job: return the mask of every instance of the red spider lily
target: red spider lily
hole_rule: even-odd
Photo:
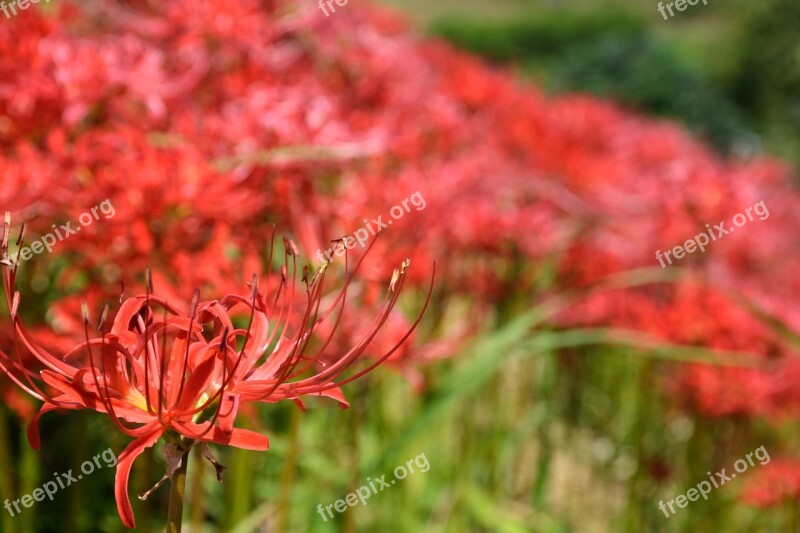
[[[741,498],[751,506],[763,508],[776,506],[788,500],[795,502],[800,498],[800,464],[794,458],[773,458],[769,464],[764,464],[749,481],[748,485]]]
[[[395,271],[383,302],[367,333],[352,347],[328,364],[320,362],[342,318],[349,282],[348,277],[334,303],[325,312],[320,310],[327,264],[309,282],[308,269],[304,267],[305,302],[296,285],[297,249],[293,242],[285,239],[285,254],[280,281],[272,288],[269,277],[262,291],[254,274],[249,297],[230,293],[217,300],[200,301],[200,290],[195,290],[188,313],[171,300],[154,294],[149,270],[146,294],[125,299],[107,330],[108,305],[103,307],[96,328],[100,336],[90,337],[88,307],[84,306],[83,321],[85,341],[58,357],[42,346],[22,324],[19,316],[20,292],[15,290],[17,267],[8,254],[10,215],[6,214],[2,247],[3,289],[12,320],[14,356],[0,352],[0,367],[19,386],[44,404],[28,426],[28,439],[35,450],[41,446],[37,423],[42,414],[59,409],[91,409],[107,414],[118,430],[136,439],[119,455],[115,492],[119,513],[127,528],[135,525],[127,488],[132,462],[146,449],[154,445],[169,430],[183,436],[185,442],[212,442],[253,450],[268,450],[267,436],[233,426],[242,403],[293,400],[302,407],[303,396],[325,396],[336,399],[343,408],[349,406],[339,387],[360,377],[390,357],[414,331],[428,305],[430,293],[418,317],[401,339],[365,368],[345,378],[339,379],[364,353],[390,315],[404,283],[409,261]],[[332,333],[309,354],[315,326],[335,315]],[[244,313],[248,318],[246,328],[237,327],[233,322]],[[22,356],[22,350],[40,366],[40,370]],[[22,244],[22,230],[16,244]],[[323,369],[314,371],[318,362]]]

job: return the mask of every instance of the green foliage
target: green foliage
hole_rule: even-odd
[[[499,61],[522,60],[551,55],[558,55],[573,47],[591,43],[607,35],[627,36],[632,38],[644,31],[645,25],[643,20],[629,11],[611,8],[592,12],[577,12],[562,10],[546,12],[535,18],[529,16],[503,22],[490,22],[464,17],[450,17],[434,22],[431,28],[432,32],[467,50]]]
[[[745,122],[735,104],[710,82],[706,75],[665,44],[646,34],[641,34],[635,37],[615,35],[603,37],[592,43],[570,47],[555,61],[549,61],[550,88],[560,91],[582,91],[616,100],[625,105],[645,112],[681,120],[691,129],[721,148],[728,149],[747,134]]]
[[[468,50],[493,60],[518,64],[554,92],[574,91],[585,92],[615,100],[626,106],[645,112],[678,119],[720,148],[729,149],[748,136],[746,121],[732,99],[702,70],[685,57],[677,47],[669,45],[650,34],[645,21],[631,12],[618,9],[577,12],[562,10],[549,11],[538,18],[525,18],[503,22],[484,22],[459,18],[444,19],[432,25],[433,32]]]
[[[746,6],[738,43],[740,52],[740,67],[733,81],[733,87],[737,100],[758,122],[772,146],[777,146],[779,154],[797,161],[800,147],[800,31],[800,4],[795,0],[768,0]]]

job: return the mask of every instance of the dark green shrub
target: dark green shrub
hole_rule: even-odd
[[[800,3],[796,0],[766,0],[748,7],[748,16],[743,18],[742,31],[739,39],[740,67],[734,83],[734,93],[739,104],[751,114],[781,155],[798,160],[797,152],[800,147],[800,30]]]
[[[605,9],[597,12],[578,12],[562,10],[549,11],[535,18],[530,17],[500,22],[491,22],[458,17],[442,19],[432,25],[431,31],[462,48],[495,60],[522,60],[538,56],[558,54],[577,45],[591,43],[604,36],[611,35],[635,36],[645,30],[646,24],[641,18],[628,11],[616,9]]]
[[[644,33],[634,37],[614,35],[601,38],[592,43],[576,45],[564,51],[562,55],[547,62],[548,84],[552,89],[563,91],[583,91],[616,100],[628,106],[662,116],[677,118],[719,147],[729,148],[747,133],[744,119],[734,103],[699,70],[666,45]]]
[[[727,149],[748,136],[744,119],[731,98],[704,73],[684,58],[678,50],[658,40],[648,32],[646,22],[632,12],[616,9],[577,12],[557,9],[535,18],[496,22],[450,18],[434,23],[432,30],[456,45],[495,61],[515,63],[533,75],[549,89],[556,91],[582,91],[613,99],[642,111],[678,119],[720,148]]]

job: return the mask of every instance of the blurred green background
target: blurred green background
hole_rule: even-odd
[[[580,91],[616,100],[627,107],[679,120],[722,151],[747,154],[762,150],[797,163],[800,143],[800,3],[793,0],[768,0],[760,2],[737,0],[699,2],[665,21],[657,9],[658,1],[613,0],[608,2],[540,0],[444,0],[436,3],[423,0],[398,0],[386,2],[408,13],[423,28],[497,64],[513,66],[522,75],[551,92]]]

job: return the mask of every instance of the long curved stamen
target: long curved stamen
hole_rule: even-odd
[[[291,371],[300,361],[300,343],[307,328],[311,331],[310,319],[311,307],[307,306],[300,324],[300,328],[294,338],[290,343],[292,347],[285,366],[281,371],[282,375],[279,381],[284,380]],[[289,291],[290,302],[289,307],[290,311],[287,317],[287,323],[291,316],[291,310],[294,304],[294,297],[296,290],[296,256],[292,255],[292,266],[291,287]]]
[[[281,375],[275,378],[270,388],[259,396],[263,400],[270,396],[287,381],[303,373],[317,361],[322,352],[320,350],[316,356],[308,361],[302,370],[297,371],[297,366],[300,361],[299,357],[295,360],[291,357],[288,365],[282,370]],[[300,339],[310,335],[314,325],[312,325],[307,333],[304,329],[308,323],[306,319],[302,324],[301,330],[298,333],[294,342],[295,349],[297,347]],[[340,297],[343,305],[346,300],[346,292],[352,278],[346,274],[345,275],[345,286],[337,298],[337,303]],[[349,361],[339,361],[333,368],[341,366],[347,367],[361,353],[357,353]],[[321,295],[323,283],[321,281],[316,287],[317,291],[314,297],[318,301]],[[347,253],[345,250],[345,274],[347,272]],[[357,267],[361,265],[361,261],[358,262]]]
[[[245,354],[244,350],[250,338],[253,319],[254,319],[255,309],[255,298],[258,292],[254,290],[253,293],[250,318],[245,335],[245,339],[241,349],[237,355],[237,359],[227,379],[223,378],[223,381],[218,390],[212,398],[221,396],[224,391],[228,386],[235,376],[238,369]]]
[[[316,296],[306,294],[307,301],[306,308],[300,323],[300,328],[291,343],[292,348],[284,374],[290,373],[302,359],[302,354],[311,339],[311,333],[318,317],[319,302],[321,295],[322,284],[317,291]],[[291,291],[293,297],[296,290],[296,255],[292,255],[292,264]],[[314,313],[314,319],[311,318],[312,312]]]
[[[339,292],[326,313],[323,315],[322,320],[326,320],[329,314],[333,311],[340,300],[346,299],[347,292],[346,289],[350,282],[355,276],[360,269],[364,261],[377,241],[381,237],[378,233],[369,244],[364,252],[359,259],[352,271],[348,273],[348,266],[349,258],[347,250],[345,248],[345,284],[342,291]]]
[[[389,290],[375,317],[367,330],[351,350],[321,373],[309,379],[323,379],[329,375],[338,375],[353,363],[363,353],[389,316],[399,296],[399,291]],[[321,356],[321,352],[315,356],[314,361]]]
[[[321,391],[342,386],[357,379],[373,370],[389,358],[408,338],[415,330],[422,318],[429,304],[431,298],[435,276],[435,263],[434,261],[433,272],[431,279],[431,283],[423,306],[415,321],[403,337],[396,343],[394,347],[368,367],[365,369],[339,382],[325,386],[317,390]]]
[[[240,350],[235,364],[228,377],[223,377],[223,381],[217,391],[200,407],[198,412],[203,410],[213,403],[216,399],[221,397],[225,390],[233,379],[238,369],[241,362],[244,358],[246,346],[250,338],[252,323],[254,318],[257,295],[257,279],[254,274],[253,289],[251,299],[251,312],[247,330],[246,331],[244,342]],[[223,337],[227,340],[228,330],[226,326]],[[226,368],[226,357],[223,360],[223,373]],[[215,421],[221,407],[221,401],[220,406],[217,410],[217,414],[214,418]],[[223,346],[221,343],[221,350]]]
[[[285,329],[288,329],[288,323],[291,318],[291,311],[293,308],[294,292],[294,285],[289,289],[286,285],[287,275],[285,265],[281,267],[281,282],[276,293],[276,298],[272,308],[277,305],[277,302],[283,289],[286,289],[285,296],[281,300],[281,311],[279,319],[273,332],[268,341],[267,346],[271,346],[276,336],[281,335]],[[296,275],[296,261],[292,254],[293,262],[293,271],[292,282],[294,282],[294,275]],[[286,248],[284,258],[285,262],[288,262],[289,252],[289,247]],[[295,353],[293,351],[288,361],[290,362]],[[297,338],[290,344],[297,345]],[[285,303],[288,296],[289,304]],[[269,353],[265,362],[269,359]]]
[[[104,377],[103,381],[106,393],[107,402],[109,407],[108,413],[112,419],[112,422],[121,430],[129,436],[137,436],[139,428],[128,428],[118,420],[119,418],[116,414],[113,408],[113,403],[111,397],[111,391],[108,382],[108,374],[106,373],[105,358],[105,353],[106,339],[104,329],[108,311],[108,305],[104,303],[97,325],[97,330],[101,336],[101,372]],[[87,346],[91,351],[91,343],[87,341]],[[94,373],[94,366],[92,362],[92,367]],[[101,394],[99,390],[97,394]]]
[[[14,332],[21,339],[27,350],[49,369],[58,374],[68,377],[76,370],[56,357],[32,338],[23,326],[20,320],[14,320],[19,301],[19,296],[16,297],[16,305],[14,298],[19,292],[15,290],[16,285],[17,267],[19,263],[19,251],[13,260],[8,258],[8,244],[10,232],[10,214],[7,210],[5,214],[3,237],[0,249],[3,258],[1,262],[3,291],[7,307],[11,311]],[[17,242],[23,243],[24,226],[18,237]]]
[[[51,398],[34,383],[25,367],[21,357],[17,337],[16,327],[12,331],[12,336],[14,345],[14,349],[17,360],[15,363],[19,368],[23,370],[22,374],[28,383],[31,389],[35,390],[36,394],[34,396],[45,401]],[[17,314],[19,305],[20,295],[19,291],[15,291],[13,299],[13,303],[9,310],[13,321],[15,322],[19,319]]]
[[[263,392],[259,397],[265,399],[272,395],[283,383],[302,374],[316,362],[327,347],[335,334],[342,317],[349,284],[356,272],[361,266],[367,254],[374,244],[374,239],[368,247],[367,252],[359,259],[353,272],[348,272],[349,257],[345,248],[345,286],[320,320],[324,320],[333,310],[339,307],[339,313],[336,324],[322,347],[313,358],[308,358],[305,365],[300,369],[296,368],[301,360],[300,354],[307,346],[314,325],[317,321],[317,312],[325,277],[327,264],[323,265],[315,275],[311,283],[312,292],[310,300],[317,303],[314,322],[308,323],[308,311],[301,325],[301,329],[292,341],[293,349],[288,359],[288,364],[283,365],[280,374],[273,379],[269,390]],[[349,359],[341,365],[334,365],[334,367],[344,367],[339,373],[362,353],[366,346],[359,351],[351,351]],[[377,325],[376,332],[388,316],[388,311],[382,318],[385,302],[373,323],[372,327]],[[389,312],[393,306],[395,299],[388,307]],[[403,274],[407,265],[403,265]],[[371,337],[368,340],[364,339],[367,345]],[[304,341],[301,348],[300,340]],[[341,306],[337,305],[341,302]]]
[[[287,384],[286,389],[288,397],[295,397],[310,393],[317,393],[340,387],[357,379],[370,372],[389,358],[407,339],[411,335],[418,325],[429,304],[432,293],[435,276],[435,262],[434,264],[434,271],[432,275],[431,282],[426,298],[425,302],[415,321],[403,337],[397,342],[393,348],[369,366],[361,371],[338,382],[324,383],[318,383],[321,374],[298,383]],[[398,278],[402,286],[404,276]],[[397,287],[397,293],[401,288]]]
[[[152,406],[150,395],[149,361],[148,341],[145,337],[144,352],[144,380],[146,405],[148,413],[152,414],[155,412]],[[153,293],[152,278],[149,267],[146,271],[146,297],[144,310],[145,316],[145,325],[146,323],[146,314],[150,306],[150,295]],[[141,332],[146,335],[147,328],[144,327]]]
[[[321,373],[313,376],[301,382],[289,384],[290,387],[301,384],[311,385],[317,383],[323,383],[338,376],[343,372],[364,352],[371,341],[379,330],[382,324],[391,312],[392,300],[384,300],[378,313],[367,331],[351,350]],[[262,398],[267,398],[286,382],[301,374],[296,373],[292,376],[282,376],[276,379],[272,389],[259,396]]]
[[[265,346],[272,346],[276,338],[280,338],[282,336],[284,329],[283,325],[285,320],[288,320],[288,309],[286,303],[286,297],[280,299],[281,304],[275,320],[276,325],[267,340]],[[271,309],[273,315],[277,314],[274,311],[278,304],[278,300],[283,289],[283,284],[279,284],[275,300]],[[270,309],[265,305],[264,312],[269,318],[270,314]],[[265,290],[264,302],[266,302],[267,298],[267,294]],[[269,280],[270,276],[267,276],[267,288],[269,285]],[[254,366],[258,366],[258,360],[256,360]],[[265,354],[267,358],[270,354]]]
[[[227,363],[226,365],[227,342],[229,331],[227,327],[224,330],[219,346],[219,351],[222,361],[223,382],[226,382],[226,373]],[[221,411],[222,401],[220,400],[214,413],[209,421],[210,423],[207,429],[202,433],[198,435],[193,435],[192,438],[197,439],[201,439],[213,429]],[[224,386],[220,386],[217,392],[203,405],[191,411],[191,415],[201,412],[211,405],[216,398],[221,398],[222,393],[224,393]],[[183,413],[184,416],[190,413]]]
[[[33,390],[23,383],[11,372],[7,366],[3,364],[3,360],[13,361],[0,351],[0,368],[15,384],[32,397],[41,401],[49,401],[46,395],[45,396]],[[38,388],[34,386],[34,388],[38,390]]]
[[[239,360],[231,373],[231,379],[235,375],[236,371],[246,349],[248,344],[251,339],[251,330],[255,315],[258,292],[258,278],[256,274],[253,274],[252,280],[250,314],[243,344],[239,352]]]
[[[51,396],[46,393],[34,382],[32,378],[42,379],[33,372],[27,369],[24,364],[20,352],[16,329],[12,329],[12,335],[15,353],[17,361],[13,361],[9,358],[7,358],[21,373],[29,386],[23,385],[16,376],[3,367],[3,369],[10,378],[25,391],[35,398],[58,406],[70,407],[74,403],[57,401]],[[19,301],[18,291],[15,295],[15,300]],[[18,320],[15,309],[14,316],[14,320]]]
[[[101,334],[101,352],[100,356],[101,364],[101,372],[104,378],[104,384],[106,391],[107,404],[111,405],[111,395],[108,383],[108,375],[106,372],[105,358],[106,360],[106,349],[105,351],[106,342],[104,328],[107,317],[108,309],[108,305],[104,304],[99,317],[96,329]],[[87,337],[87,346],[91,351],[91,344]]]
[[[284,379],[292,379],[302,374],[314,365],[319,359],[326,348],[331,343],[342,320],[344,312],[344,306],[346,301],[346,297],[352,277],[348,276],[349,254],[345,247],[345,279],[343,289],[320,320],[325,320],[340,299],[341,303],[336,320],[332,329],[322,347],[318,349],[314,357],[310,358],[306,365],[300,371],[293,371],[292,375]],[[324,278],[325,274],[324,271],[317,287],[317,292],[315,296],[318,307],[321,300],[322,288],[324,284]],[[363,255],[356,268],[357,269],[363,260]],[[365,254],[369,252],[369,247]],[[315,315],[315,324],[317,319]],[[310,339],[310,333],[307,337]],[[308,343],[306,342],[306,348]]]
[[[97,393],[111,420],[122,432],[129,433],[129,429],[120,423],[112,404],[106,376],[104,370],[104,386],[109,398],[104,397],[100,385],[92,350],[88,332],[89,321],[88,310],[85,303],[83,305],[84,332],[85,334],[86,344],[89,352],[90,366]],[[102,360],[103,354],[100,355]]]
[[[273,262],[274,244],[276,232],[276,227],[273,223],[272,234],[271,232],[269,252],[267,263],[267,271],[268,275],[266,277],[264,295],[264,303],[265,309],[267,303],[266,298],[269,293],[270,289],[270,285],[271,275],[273,267]]]
[[[298,376],[301,375],[317,362],[332,341],[343,317],[345,303],[350,282],[353,278],[360,268],[363,262],[377,241],[377,235],[370,243],[364,253],[359,259],[355,267],[352,272],[348,272],[349,257],[347,249],[345,247],[345,261],[344,286],[328,309],[319,320],[321,321],[326,320],[331,313],[336,309],[338,303],[341,302],[337,318],[331,331],[323,345],[301,370],[295,372],[286,379],[293,379]],[[325,270],[323,267],[319,283],[320,287],[324,282]],[[316,274],[312,284],[317,280]]]
[[[317,322],[323,284],[321,283],[313,289],[314,292],[309,295],[309,304],[308,309],[314,308],[314,318],[311,320],[308,312],[305,317],[300,329],[297,333],[293,342],[294,348],[297,354],[303,354],[312,337],[313,327]],[[303,373],[314,364],[312,361],[307,361],[302,370],[296,370],[301,361],[299,357],[295,359],[292,354],[289,359],[289,364],[283,369],[281,369],[281,374],[277,381],[281,382]]]
[[[162,345],[160,355],[160,370],[158,395],[159,399],[158,408],[158,419],[162,426],[164,426],[163,415],[163,408],[168,399],[165,397],[164,384],[165,375],[166,373],[165,364],[167,356],[166,348],[167,336],[167,312],[166,308],[163,308],[163,321],[165,325],[164,330],[161,336],[162,340]]]
[[[70,374],[67,369],[72,368],[58,360],[51,361],[54,357],[44,350],[44,354],[37,352],[33,340],[27,338],[27,333],[22,326],[18,313],[20,301],[20,292],[15,290],[8,306],[13,325],[12,334],[14,349],[17,361],[13,361],[6,354],[2,354],[21,374],[29,386],[24,385],[20,380],[3,365],[3,369],[10,378],[25,391],[35,398],[62,407],[70,407],[74,403],[57,401],[38,387],[31,378],[42,379],[26,368],[24,364],[20,353],[18,337],[22,337],[26,346],[39,360],[58,373],[64,375]],[[8,301],[9,288],[15,285],[15,273],[5,272],[3,277],[5,293]],[[6,256],[10,221],[10,215],[6,211],[6,217],[3,241],[3,255]],[[22,242],[24,226],[16,242]],[[7,264],[6,269],[12,269]]]
[[[180,377],[180,383],[176,401],[173,407],[180,405],[185,383],[185,375],[188,364],[188,360],[191,342],[192,331],[197,311],[200,293],[200,289],[194,289],[190,310],[190,317],[189,330],[187,334],[186,350],[185,350]]]
[[[27,224],[23,222],[21,226],[19,234],[15,244],[17,247],[21,247],[23,242],[26,225]]]

